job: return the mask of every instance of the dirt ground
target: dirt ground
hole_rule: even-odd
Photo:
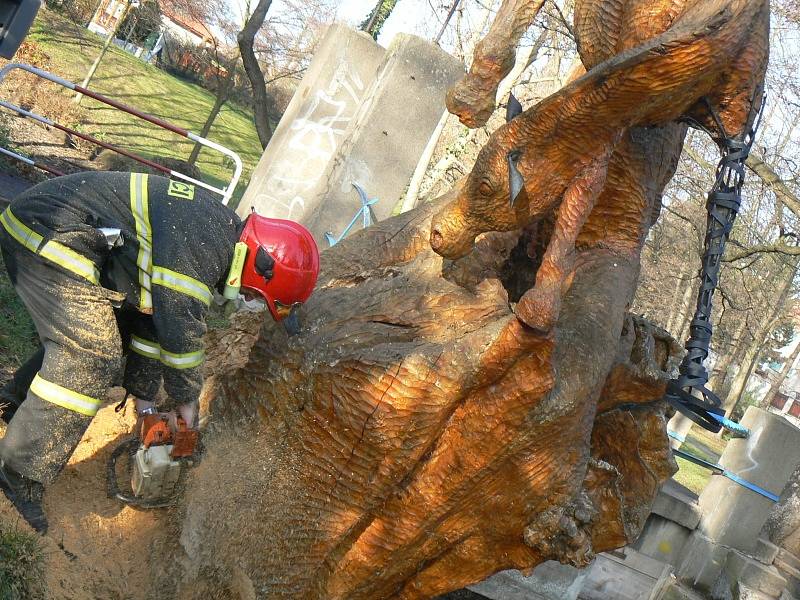
[[[127,436],[133,425],[133,411],[128,409],[127,414],[115,413],[111,404],[101,410],[92,423],[66,468],[45,494],[45,508],[50,524],[48,535],[43,537],[46,551],[47,598],[54,600],[85,600],[93,598],[113,600],[145,600],[149,565],[147,558],[152,543],[169,514],[167,510],[149,511],[135,510],[107,497],[105,491],[105,466],[109,455],[119,440]],[[4,497],[0,495],[0,520],[15,522],[20,527],[27,527]]]
[[[125,393],[120,387],[109,393],[109,403],[97,414],[61,475],[45,492],[45,509],[49,522],[49,533],[41,538],[44,544],[47,600],[149,600],[157,597],[150,587],[153,567],[161,560],[167,562],[178,558],[172,555],[161,556],[167,551],[174,551],[177,545],[170,543],[170,536],[177,536],[182,524],[181,508],[149,510],[134,509],[106,496],[106,465],[109,456],[119,442],[128,437],[136,418],[131,405],[119,413],[113,409]],[[242,311],[219,323],[207,333],[207,358],[205,371],[208,378],[245,364],[264,317],[263,313]],[[29,527],[0,493],[0,522],[23,528]],[[209,397],[201,398],[201,417],[205,412]],[[5,433],[0,422],[0,438]]]

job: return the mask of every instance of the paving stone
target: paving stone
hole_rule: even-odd
[[[683,583],[703,593],[709,593],[715,584],[726,563],[730,549],[717,544],[699,532],[695,530],[683,549],[684,557],[676,572],[677,578]]]
[[[771,566],[776,558],[780,549],[778,546],[760,537],[752,554],[754,558],[763,564]]]
[[[733,550],[729,555],[725,567],[725,571],[730,582],[737,582],[740,587],[744,587],[750,590],[760,592],[774,599],[778,598],[787,585],[786,579],[772,566],[765,565],[758,561]]]

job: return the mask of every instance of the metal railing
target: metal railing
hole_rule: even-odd
[[[171,177],[186,181],[222,196],[222,202],[227,205],[241,177],[243,166],[241,158],[233,151],[219,144],[163,120],[130,107],[43,70],[23,63],[9,63],[0,70],[0,85],[12,70],[17,69],[28,72],[48,81],[52,82],[143,120],[216,151],[232,159],[234,166],[232,177],[227,186],[219,188],[163,166],[119,147],[102,141],[92,136],[59,124],[45,117],[24,109],[4,100],[0,100],[0,106],[28,118],[127,157]],[[62,173],[13,151],[0,147],[0,153],[57,176]]]

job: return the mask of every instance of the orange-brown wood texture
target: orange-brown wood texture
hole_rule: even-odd
[[[593,235],[595,227],[583,228],[596,204],[603,204],[603,196],[626,194],[631,187],[658,186],[658,178],[647,172],[657,154],[672,162],[678,151],[680,120],[692,119],[716,131],[711,109],[716,112],[729,136],[743,133],[752,106],[760,103],[768,54],[769,0],[689,0],[654,2],[647,0],[578,0],[575,7],[577,44],[587,73],[493,132],[455,200],[436,216],[430,240],[435,251],[454,260],[470,252],[476,236],[484,232],[515,230],[555,215],[555,231],[537,276],[536,285],[519,301],[518,316],[529,326],[547,333],[558,318],[560,298],[572,272],[575,243],[638,247],[631,230],[606,227],[601,236]],[[475,74],[476,66],[448,95],[449,106],[465,124],[474,125],[489,98],[493,100],[497,85]],[[631,137],[650,138],[651,147],[641,170],[629,164]],[[510,203],[509,156],[513,154],[525,185],[514,203]],[[485,63],[481,69],[500,76],[505,70],[500,55],[476,55],[476,61]],[[486,38],[515,40],[510,29],[495,25]],[[618,205],[615,212],[637,211],[637,202]],[[674,131],[660,144],[656,138],[664,132],[651,133],[655,127]],[[453,102],[453,98],[469,87],[469,101]],[[622,171],[629,181],[612,180],[611,170]]]
[[[265,323],[248,357],[239,354],[225,367],[223,337],[220,366],[207,385],[207,456],[190,479],[175,538],[180,556],[155,579],[180,598],[363,600],[431,598],[508,568],[529,569],[550,558],[582,566],[597,552],[623,546],[637,537],[660,483],[676,470],[666,437],[664,390],[681,350],[663,331],[626,312],[635,290],[642,242],[659,212],[662,191],[673,174],[687,127],[676,120],[685,114],[708,122],[697,101],[706,95],[732,133],[740,128],[766,63],[767,3],[760,1],[577,1],[575,22],[587,74],[498,130],[483,150],[471,175],[443,198],[359,232],[323,254],[323,268],[316,292],[301,311],[301,333],[289,337],[280,325]],[[519,148],[525,189],[512,210],[508,199],[507,152]],[[235,331],[233,341],[250,335]]]
[[[668,369],[674,368],[680,351],[665,333],[624,312],[637,275],[637,263],[607,251],[594,251],[579,258],[572,288],[565,298],[557,336],[544,337],[520,324],[508,302],[535,277],[535,267],[523,249],[531,236],[514,232],[484,236],[470,256],[454,264],[434,254],[428,244],[432,214],[443,205],[440,201],[383,222],[325,251],[319,288],[303,309],[301,333],[289,338],[280,325],[266,323],[244,367],[217,374],[210,383],[208,455],[194,473],[187,492],[181,544],[186,557],[180,598],[247,597],[230,590],[252,587],[257,598],[371,599],[428,598],[479,580],[503,568],[527,569],[549,558],[584,566],[594,553],[627,544],[638,535],[659,484],[675,470],[665,433],[663,394]]]

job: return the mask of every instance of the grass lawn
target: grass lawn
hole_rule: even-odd
[[[713,463],[717,463],[725,447],[726,440],[718,438],[717,436],[698,427],[693,427],[690,431],[680,449],[686,452]],[[673,476],[674,480],[699,494],[708,482],[712,473],[707,469],[678,457],[676,460],[680,470]]]
[[[193,132],[199,132],[214,103],[213,95],[199,86],[178,79],[157,68],[142,61],[112,45],[106,55],[89,87],[95,91]],[[85,97],[81,104],[85,110],[81,125],[82,130],[106,142],[121,146],[145,157],[168,156],[186,160],[193,146],[193,142]],[[42,8],[28,38],[49,56],[52,70],[55,74],[73,82],[80,83],[99,52],[103,41],[101,37],[67,20],[57,13]],[[237,152],[245,164],[242,181],[246,182],[262,152],[249,110],[227,103],[217,118],[208,138]],[[232,165],[215,151],[202,150],[197,164],[209,182],[221,184],[229,180]],[[50,83],[54,93],[69,94],[62,88]],[[241,197],[245,185],[240,183],[235,198]],[[6,85],[2,93],[9,93]]]

